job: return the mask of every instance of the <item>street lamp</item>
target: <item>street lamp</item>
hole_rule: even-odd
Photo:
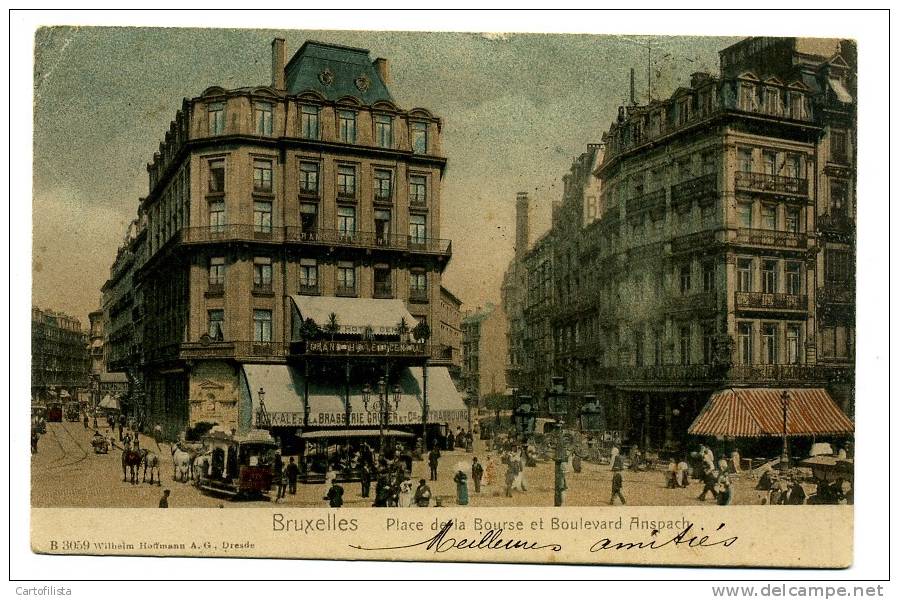
[[[257,392],[259,400],[259,406],[256,412],[256,427],[262,429],[270,427],[270,419],[264,404],[265,389],[261,386]]]
[[[784,469],[789,467],[788,433],[787,423],[790,398],[789,390],[784,390],[782,393],[780,398],[782,407],[783,421],[783,443],[781,461]]]
[[[555,467],[554,474],[554,506],[559,507],[563,505],[563,493],[567,486],[563,466],[568,460],[564,435],[564,417],[568,411],[568,400],[563,377],[552,377],[552,387],[547,398],[549,411],[556,420],[556,429],[554,433],[554,443],[555,447],[554,458]]]
[[[391,400],[394,406],[394,409],[398,408],[401,394],[401,390],[398,384],[392,388],[393,393],[391,398],[388,394],[387,382],[383,376],[378,380],[378,402],[376,407],[378,412],[379,432],[379,452],[383,454],[385,438],[384,430],[389,418],[389,414]],[[367,383],[363,388],[363,401],[366,411],[368,411],[371,398],[372,389]]]

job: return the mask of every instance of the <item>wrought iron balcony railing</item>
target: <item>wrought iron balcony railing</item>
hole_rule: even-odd
[[[265,341],[212,341],[207,343],[201,342],[187,342],[180,344],[180,358],[185,360],[196,359],[227,358],[255,358],[260,359],[267,358],[271,359],[287,357],[287,345],[281,342]]]
[[[752,309],[804,311],[807,310],[807,295],[799,295],[775,293],[753,292],[735,292],[735,308],[739,310]]]
[[[258,241],[278,243],[293,242],[316,245],[336,245],[365,248],[376,248],[445,255],[452,255],[452,242],[446,239],[412,236],[404,234],[390,234],[371,232],[318,229],[314,231],[309,231],[297,226],[272,227],[270,231],[260,231],[254,225],[242,224],[230,224],[213,226],[184,228],[178,232],[176,242],[187,244],[197,243]]]
[[[659,211],[665,211],[666,189],[659,189],[626,200],[626,212],[628,217],[646,212]]]
[[[817,226],[819,231],[826,233],[841,233],[845,234],[854,232],[855,228],[855,222],[849,215],[847,211],[838,211],[817,216]]]
[[[688,203],[695,199],[701,200],[705,198],[714,197],[717,193],[717,173],[710,173],[693,178],[671,186],[671,202],[673,206]]]
[[[299,287],[299,294],[304,295],[320,295],[320,290],[318,283],[312,284],[303,284],[301,283]]]
[[[778,193],[782,193],[805,196],[808,194],[808,180],[794,177],[775,175],[764,173],[739,171],[735,173],[735,187],[755,191]]]
[[[806,249],[808,236],[804,233],[761,229],[740,228],[737,232],[736,241],[741,244],[786,248]]]

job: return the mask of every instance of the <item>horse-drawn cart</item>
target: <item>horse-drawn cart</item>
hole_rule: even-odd
[[[278,445],[267,431],[259,430],[251,430],[245,435],[233,435],[214,429],[202,439],[207,450],[195,459],[194,465],[197,484],[203,490],[235,497],[243,497],[267,495],[272,485],[274,456]]]

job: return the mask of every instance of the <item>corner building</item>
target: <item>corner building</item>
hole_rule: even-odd
[[[146,259],[134,277],[144,294],[143,354],[148,415],[173,433],[203,421],[242,431],[268,423],[284,442],[311,428],[378,426],[377,408],[362,405],[362,389],[383,380],[397,403],[387,424],[412,428],[462,419],[466,412],[444,366],[428,368],[432,349],[442,347],[434,311],[440,300],[441,276],[452,254],[450,241],[440,238],[441,181],[447,160],[442,154],[440,119],[421,107],[404,111],[392,101],[387,60],[371,60],[366,50],[308,41],[285,65],[284,40],[272,42],[272,85],[231,89],[211,87],[183,104],[148,168],[150,191],[140,206],[146,217]],[[419,338],[411,332],[421,322],[437,333]]]
[[[674,447],[687,442],[687,429],[719,389],[792,389],[795,397],[808,397],[808,389],[824,389],[845,414],[853,414],[854,349],[855,81],[855,45],[837,40],[804,40],[793,38],[749,38],[720,52],[721,74],[694,73],[689,87],[680,88],[667,100],[623,107],[603,137],[604,150],[591,174],[601,182],[598,202],[592,203],[588,190],[597,188],[579,162],[572,166],[561,207],[553,212],[553,271],[555,308],[552,318],[555,374],[566,376],[570,391],[596,393],[604,405],[608,426],[628,442],[646,448]],[[768,408],[780,413],[780,404]]]

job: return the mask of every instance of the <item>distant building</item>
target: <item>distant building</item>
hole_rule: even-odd
[[[78,390],[87,388],[89,381],[90,363],[87,334],[82,328],[80,320],[63,313],[32,307],[31,320],[32,355],[32,399],[47,400],[68,396],[75,398]]]
[[[432,331],[433,345],[431,364],[437,366],[442,365],[447,367],[453,380],[457,383],[457,387],[461,387],[462,353],[461,309],[462,301],[446,288],[441,285],[439,303],[437,308],[436,331]]]
[[[462,376],[466,391],[472,399],[477,401],[478,406],[483,406],[483,401],[486,396],[496,394],[504,394],[507,388],[506,373],[507,339],[506,320],[501,308],[488,303],[483,309],[479,308],[472,312],[466,312],[461,322],[463,355]]]
[[[106,371],[105,346],[105,319],[103,310],[97,310],[89,313],[90,328],[89,331],[90,373],[93,378]]]

